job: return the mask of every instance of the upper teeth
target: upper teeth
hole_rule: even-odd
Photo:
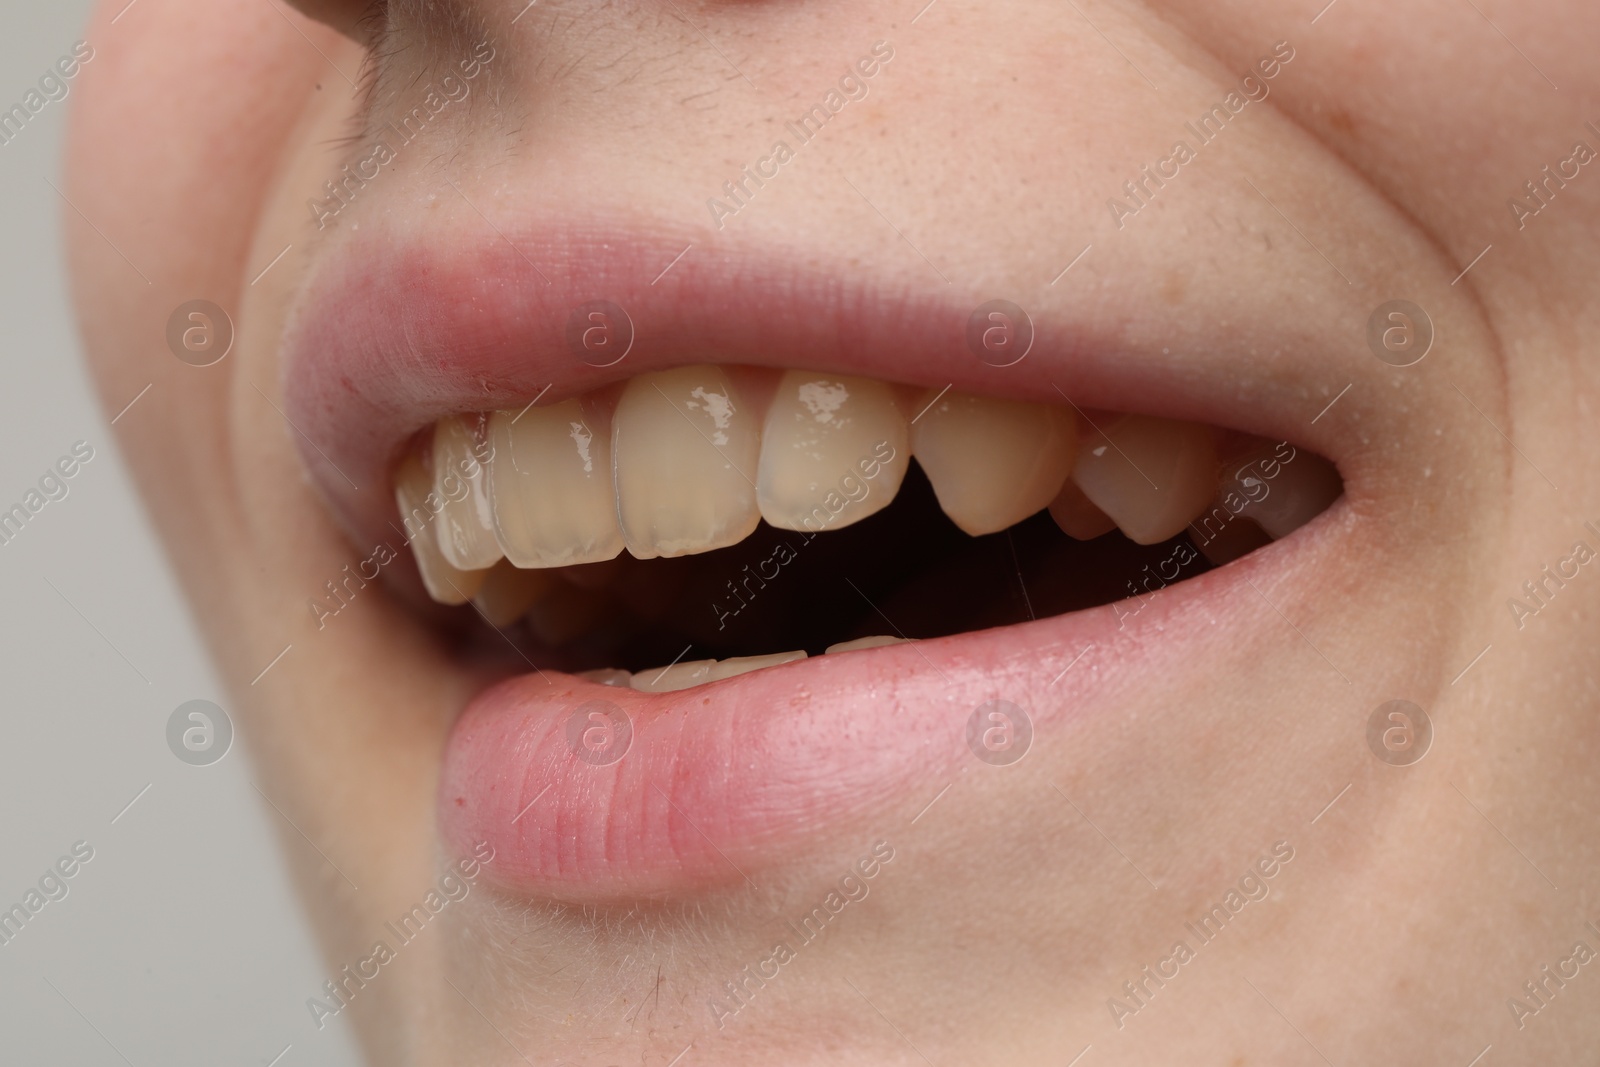
[[[427,588],[440,602],[461,603],[476,596],[492,622],[514,618],[545,593],[545,585],[518,579],[516,571],[610,561],[625,549],[638,558],[695,554],[737,543],[763,519],[774,527],[815,533],[857,523],[893,500],[915,454],[947,516],[970,535],[1001,531],[1048,506],[1063,530],[1085,540],[1117,526],[1141,544],[1165,541],[1206,510],[1220,489],[1214,431],[1203,426],[1141,416],[1106,416],[1082,427],[1071,409],[945,391],[919,391],[860,378],[705,365],[642,375],[615,389],[540,407],[442,419],[434,428],[428,457],[405,456],[395,474],[397,500]],[[1258,519],[1276,537],[1304,521],[1337,495],[1337,473],[1321,461],[1301,465],[1311,482],[1302,493],[1281,493]]]

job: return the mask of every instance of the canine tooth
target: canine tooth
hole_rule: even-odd
[[[1087,439],[1080,448],[1072,476],[1088,499],[1113,519],[1129,538],[1140,544],[1155,544],[1174,536],[1203,511],[1217,489],[1217,464],[1212,430],[1203,425],[1144,416],[1124,416],[1102,427],[1103,433]]]
[[[627,671],[611,668],[605,668],[580,672],[577,677],[599,684],[623,688],[631,688],[632,673]]]
[[[663,693],[687,689],[710,680],[711,671],[717,666],[717,661],[708,659],[699,661],[681,662],[662,668],[656,668],[635,672],[632,677],[632,687],[636,690],[648,693]]]
[[[732,658],[715,663],[708,675],[706,681],[717,681],[762,669],[808,658],[804,650],[783,653]]]
[[[526,568],[552,568],[610,560],[625,547],[618,523],[612,465],[610,427],[585,412],[578,399],[516,412],[496,411],[489,417],[489,437],[493,450],[488,479],[498,546],[515,565]]]
[[[612,424],[612,454],[621,530],[629,552],[637,558],[670,557],[708,551],[740,542],[754,530],[760,519],[754,483],[760,445],[759,428],[725,373],[715,366],[700,366],[644,375],[629,380],[617,404]]]
[[[434,522],[441,552],[449,563],[462,570],[489,568],[503,556],[494,534],[494,521],[482,464],[478,457],[478,444],[470,423],[463,416],[450,416],[436,423],[432,444],[433,486],[444,504]]]
[[[781,529],[816,532],[826,528],[843,528],[876,512],[893,501],[905,474],[909,453],[907,424],[888,385],[867,378],[822,376],[792,369],[781,377],[763,428],[757,485],[760,514],[770,525]]]
[[[406,535],[426,590],[435,601],[449,605],[463,605],[479,590],[487,570],[461,570],[451,565],[443,556],[435,536],[434,519],[443,501],[434,493],[432,476],[415,455],[409,455],[399,464],[394,477],[396,500]]]
[[[870,636],[829,645],[825,650],[825,654],[829,654],[881,647],[903,643],[910,643],[905,638],[890,636]]]
[[[1228,470],[1231,481],[1224,486],[1250,498],[1242,513],[1257,523],[1273,540],[1284,537],[1322,512],[1343,493],[1343,484],[1336,467],[1324,458],[1283,443],[1264,449],[1247,461],[1230,464]]]
[[[1062,531],[1077,540],[1084,541],[1095,539],[1117,528],[1115,521],[1085,496],[1082,489],[1070,479],[1063,484],[1059,493],[1049,507],[1050,514]]]
[[[543,571],[519,569],[503,558],[487,572],[479,589],[473,598],[473,603],[491,626],[502,628],[516,621],[551,589],[553,578]]]
[[[928,406],[911,426],[911,450],[929,478],[942,510],[964,531],[975,536],[1002,530],[1049,506],[1072,469],[1076,442],[1075,418],[1071,412],[1057,407],[949,392],[932,403],[933,392],[922,399]]]

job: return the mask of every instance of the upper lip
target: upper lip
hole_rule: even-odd
[[[946,285],[865,276],[858,266],[804,263],[801,256],[697,246],[690,235],[642,236],[619,224],[585,226],[529,219],[518,230],[464,244],[457,236],[394,238],[368,232],[344,236],[327,253],[302,293],[285,340],[283,393],[304,459],[346,531],[364,545],[392,536],[394,509],[388,471],[400,445],[416,431],[449,414],[551,402],[647,371],[695,363],[731,363],[822,371],[1041,402],[1182,418],[1292,441],[1335,460],[1350,483],[1338,421],[1308,422],[1320,404],[1309,369],[1329,360],[1308,337],[1289,337],[1292,360],[1251,355],[1258,339],[1246,332],[1266,294],[1234,295],[1235,307],[1210,307],[1202,324],[1178,308],[1141,307],[1138,278],[1099,282],[1092,300],[1041,283],[1033,294],[957,291]],[[979,305],[999,295],[1027,309],[1037,334],[1027,358],[1002,369],[984,364],[966,346],[967,319]],[[567,349],[567,323],[575,307],[602,298],[625,309],[636,334],[627,358],[608,368],[591,367]]]

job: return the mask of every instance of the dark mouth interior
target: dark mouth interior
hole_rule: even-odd
[[[698,555],[640,561],[625,554],[613,561],[572,568],[560,579],[585,586],[561,592],[563,620],[575,632],[556,641],[542,640],[526,622],[502,631],[530,662],[568,672],[605,668],[644,671],[679,660],[720,659],[803,650],[815,656],[834,643],[875,635],[932,638],[1043,618],[1140,595],[1213,569],[1185,533],[1159,545],[1137,545],[1116,531],[1086,542],[1068,537],[1044,511],[1002,532],[974,538],[960,530],[940,510],[929,482],[914,462],[896,499],[887,508],[851,526],[814,535],[761,526],[740,544]],[[489,632],[486,647],[507,650],[505,641]]]

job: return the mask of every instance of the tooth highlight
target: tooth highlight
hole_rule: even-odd
[[[444,503],[435,520],[435,529],[441,552],[451,565],[464,570],[488,568],[503,555],[494,535],[494,521],[484,477],[484,468],[478,457],[478,444],[471,425],[465,417],[451,416],[436,423],[432,442],[433,488]]]
[[[520,569],[507,560],[501,559],[485,574],[481,586],[472,599],[474,605],[492,627],[503,628],[518,620],[551,589],[554,579],[542,571]]]
[[[732,658],[714,663],[708,677],[708,681],[717,681],[763,669],[808,658],[807,653],[802,650],[783,653]]]
[[[432,599],[442,604],[457,605],[466,603],[481,587],[486,570],[459,570],[444,558],[435,535],[434,519],[442,500],[434,491],[432,476],[416,455],[408,455],[401,462],[394,475],[396,499],[403,525],[424,586]]]
[[[649,693],[662,693],[683,690],[709,681],[712,669],[717,665],[717,661],[709,659],[697,661],[681,662],[662,668],[653,668],[633,673],[632,687],[639,691]]]
[[[611,668],[605,668],[580,672],[577,677],[599,684],[622,688],[631,688],[632,674],[628,671]]]
[[[1217,489],[1217,464],[1213,432],[1204,425],[1142,416],[1124,416],[1100,427],[1103,433],[1091,436],[1080,448],[1072,476],[1087,498],[1114,520],[1123,533],[1138,544],[1155,544],[1174,536],[1203,511]]]
[[[870,636],[833,644],[826,647],[825,654],[862,650],[904,643],[909,643],[908,639],[892,636]]]
[[[613,415],[612,448],[621,532],[629,552],[639,559],[704,552],[737,543],[753,531],[760,520],[753,477],[758,468],[759,428],[726,375],[718,367],[704,366],[643,375],[627,382]]]
[[[1333,464],[1319,456],[1287,446],[1272,446],[1247,462],[1230,464],[1228,468],[1237,491],[1249,499],[1242,514],[1255,521],[1273,539],[1283,538],[1322,512],[1343,493],[1342,480]],[[1290,447],[1289,458],[1285,460],[1277,448]]]
[[[801,371],[788,371],[780,379],[763,428],[757,487],[761,516],[775,528],[799,531],[842,528],[867,517],[888,505],[897,494],[905,473],[909,452],[907,423],[888,384],[862,378],[821,376]]]
[[[1076,420],[1070,411],[1050,406],[976,396],[950,391],[924,411],[911,426],[911,449],[928,477],[942,509],[960,529],[974,536],[1000,531],[1044,509],[1055,498],[1073,466],[1076,443]],[[930,392],[921,403],[928,404],[937,393]]]
[[[488,478],[495,533],[500,550],[519,568],[552,568],[609,560],[621,553],[624,543],[618,520],[613,477],[610,427],[573,399],[543,407],[531,407],[519,413],[496,411],[489,417],[488,432],[493,451]]]
[[[1090,501],[1077,484],[1069,479],[1063,484],[1059,493],[1049,507],[1050,514],[1060,529],[1074,539],[1085,541],[1097,538],[1117,528],[1114,520]]]

